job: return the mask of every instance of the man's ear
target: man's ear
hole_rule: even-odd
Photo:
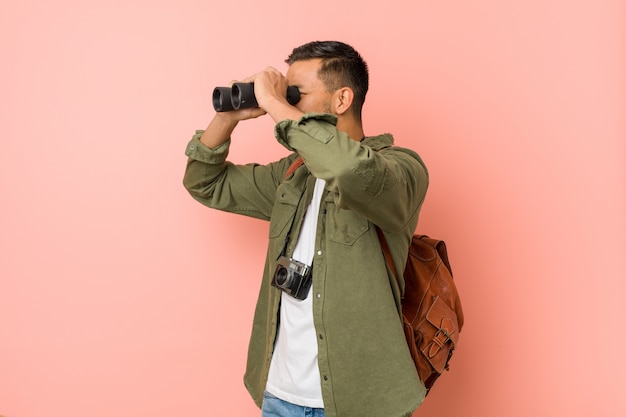
[[[351,108],[354,98],[354,93],[352,89],[348,87],[343,87],[334,92],[333,97],[333,102],[335,109],[335,113],[338,115],[344,114],[347,110]]]

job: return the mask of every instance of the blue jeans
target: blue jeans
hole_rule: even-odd
[[[324,409],[318,408],[305,407],[289,403],[278,398],[265,391],[262,407],[262,417],[324,417]]]

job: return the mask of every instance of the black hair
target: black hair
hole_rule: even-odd
[[[295,48],[285,61],[290,65],[298,61],[319,58],[323,61],[318,76],[330,92],[346,86],[352,89],[354,93],[352,108],[356,116],[360,119],[365,98],[369,85],[368,66],[359,53],[351,46],[338,41],[314,41]]]

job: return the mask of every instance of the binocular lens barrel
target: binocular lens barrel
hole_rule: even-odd
[[[231,90],[231,94],[232,108],[237,109],[254,108],[258,106],[254,92],[254,83],[234,83]]]
[[[232,87],[216,87],[213,92],[213,104],[215,111],[220,112],[259,107],[254,93],[254,83],[234,83]],[[300,94],[298,88],[294,86],[289,86],[287,90],[286,98],[289,103],[293,105],[297,103],[300,99]]]
[[[231,87],[216,87],[213,92],[213,105],[216,111],[219,112],[231,111],[235,109],[232,107],[231,92]]]

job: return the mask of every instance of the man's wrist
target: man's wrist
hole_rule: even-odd
[[[221,113],[216,113],[216,114],[203,134],[200,140],[204,145],[210,148],[213,148],[223,143],[228,139],[238,123],[238,121],[228,115]]]
[[[302,117],[304,113],[293,106],[289,104],[285,98],[271,97],[265,104],[266,107],[264,109],[272,118],[276,123],[280,122],[280,121],[289,119],[292,120],[297,120]]]

